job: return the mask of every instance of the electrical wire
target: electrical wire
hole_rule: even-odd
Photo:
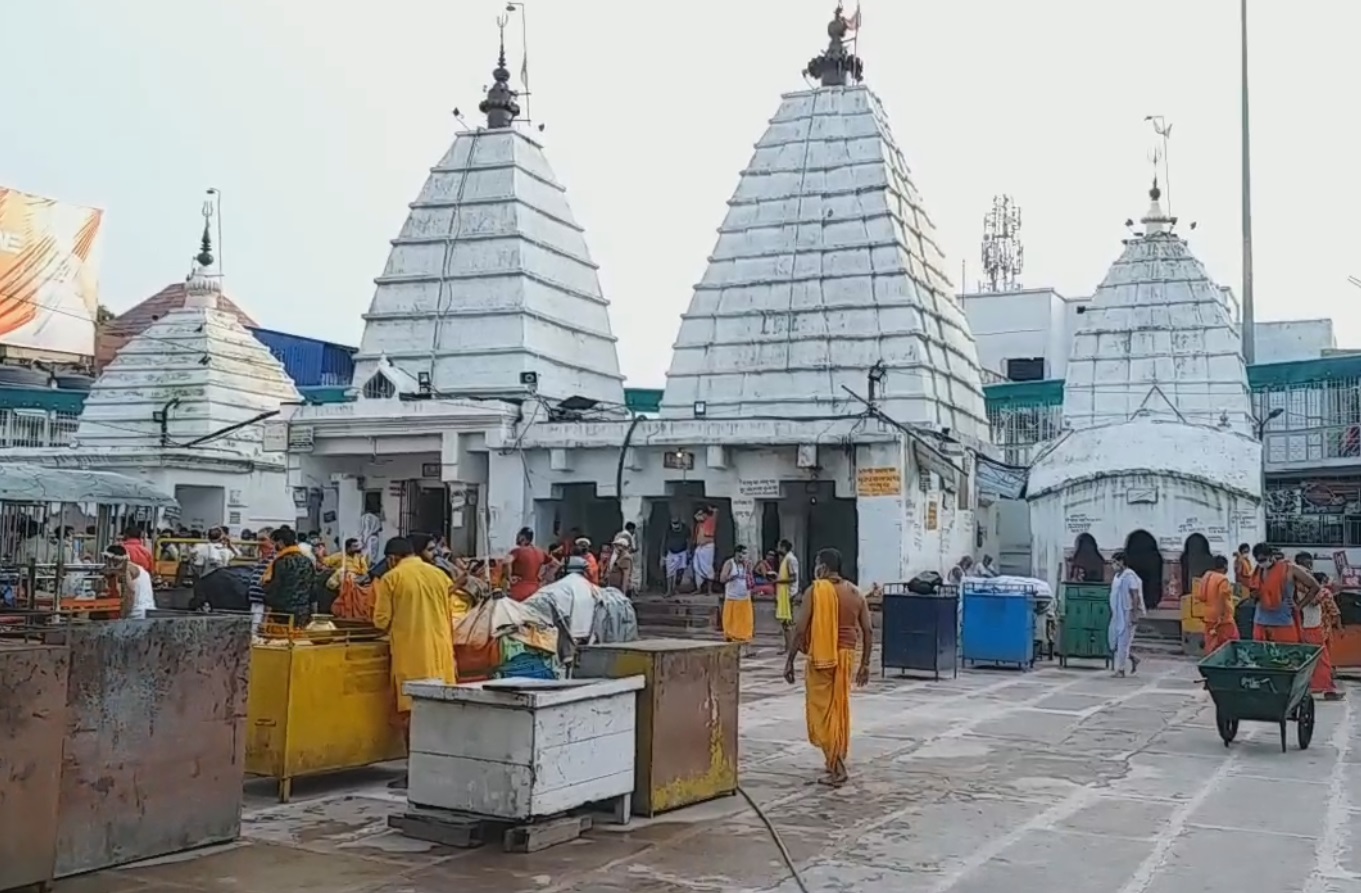
[[[76,319],[80,321],[100,325],[97,319],[57,307],[49,306],[41,303],[34,298],[10,298],[17,303],[30,304],[44,311],[61,316]],[[195,355],[206,358],[204,351],[187,347],[180,342],[156,336],[151,336],[143,332],[131,337],[140,337],[148,341],[164,344],[173,347],[181,353]]]
[[[769,833],[798,888],[804,893],[811,893],[800,873],[784,841],[771,821],[757,803],[742,787],[738,786],[737,791],[743,798],[761,821]]]

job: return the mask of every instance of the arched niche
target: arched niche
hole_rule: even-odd
[[[1185,540],[1180,562],[1181,574],[1181,592],[1186,594],[1193,593],[1193,583],[1207,572],[1213,569],[1213,555],[1207,538],[1199,533],[1193,533]]]
[[[1129,535],[1125,544],[1126,565],[1138,575],[1141,581],[1145,606],[1150,610],[1156,607],[1161,600],[1163,592],[1164,563],[1156,538],[1144,530],[1136,530]]]
[[[1084,532],[1077,537],[1074,546],[1074,552],[1070,563],[1069,578],[1075,581],[1096,582],[1104,582],[1106,575],[1106,562],[1094,537],[1089,533]]]

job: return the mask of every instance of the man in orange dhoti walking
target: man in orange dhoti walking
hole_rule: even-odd
[[[1214,558],[1213,569],[1201,577],[1202,595],[1205,605],[1204,619],[1205,635],[1204,654],[1210,655],[1226,642],[1239,640],[1240,634],[1235,619],[1232,587],[1227,576],[1229,563],[1225,556],[1219,555]]]
[[[807,654],[805,670],[806,721],[810,742],[823,751],[826,773],[819,783],[835,786],[843,784],[848,777],[845,761],[849,753],[850,731],[850,696],[852,680],[861,687],[868,682],[873,636],[868,604],[855,585],[841,577],[842,562],[840,553],[834,549],[824,549],[817,554],[812,585],[805,591],[794,631],[794,646],[788,653],[784,676],[791,685],[795,680],[795,655],[801,651]],[[862,648],[858,669],[852,674],[858,634]]]

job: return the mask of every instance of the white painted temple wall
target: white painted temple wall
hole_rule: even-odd
[[[1180,556],[1188,537],[1197,532],[1207,537],[1212,552],[1229,556],[1240,542],[1256,543],[1261,537],[1260,505],[1257,500],[1203,483],[1151,473],[1114,475],[1093,479],[1052,492],[1029,502],[1035,574],[1057,587],[1067,558],[1081,533],[1091,534],[1105,558],[1125,547],[1129,534],[1142,529],[1154,537],[1165,560]]]

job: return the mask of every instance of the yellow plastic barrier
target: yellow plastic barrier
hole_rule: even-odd
[[[394,697],[390,675],[390,646],[373,627],[337,621],[335,632],[311,632],[291,627],[287,619],[270,616],[261,627],[264,637],[257,637],[251,653],[251,675],[247,712],[246,772],[278,781],[279,802],[289,802],[293,778],[351,769],[405,757],[406,749],[402,733],[394,724]]]

